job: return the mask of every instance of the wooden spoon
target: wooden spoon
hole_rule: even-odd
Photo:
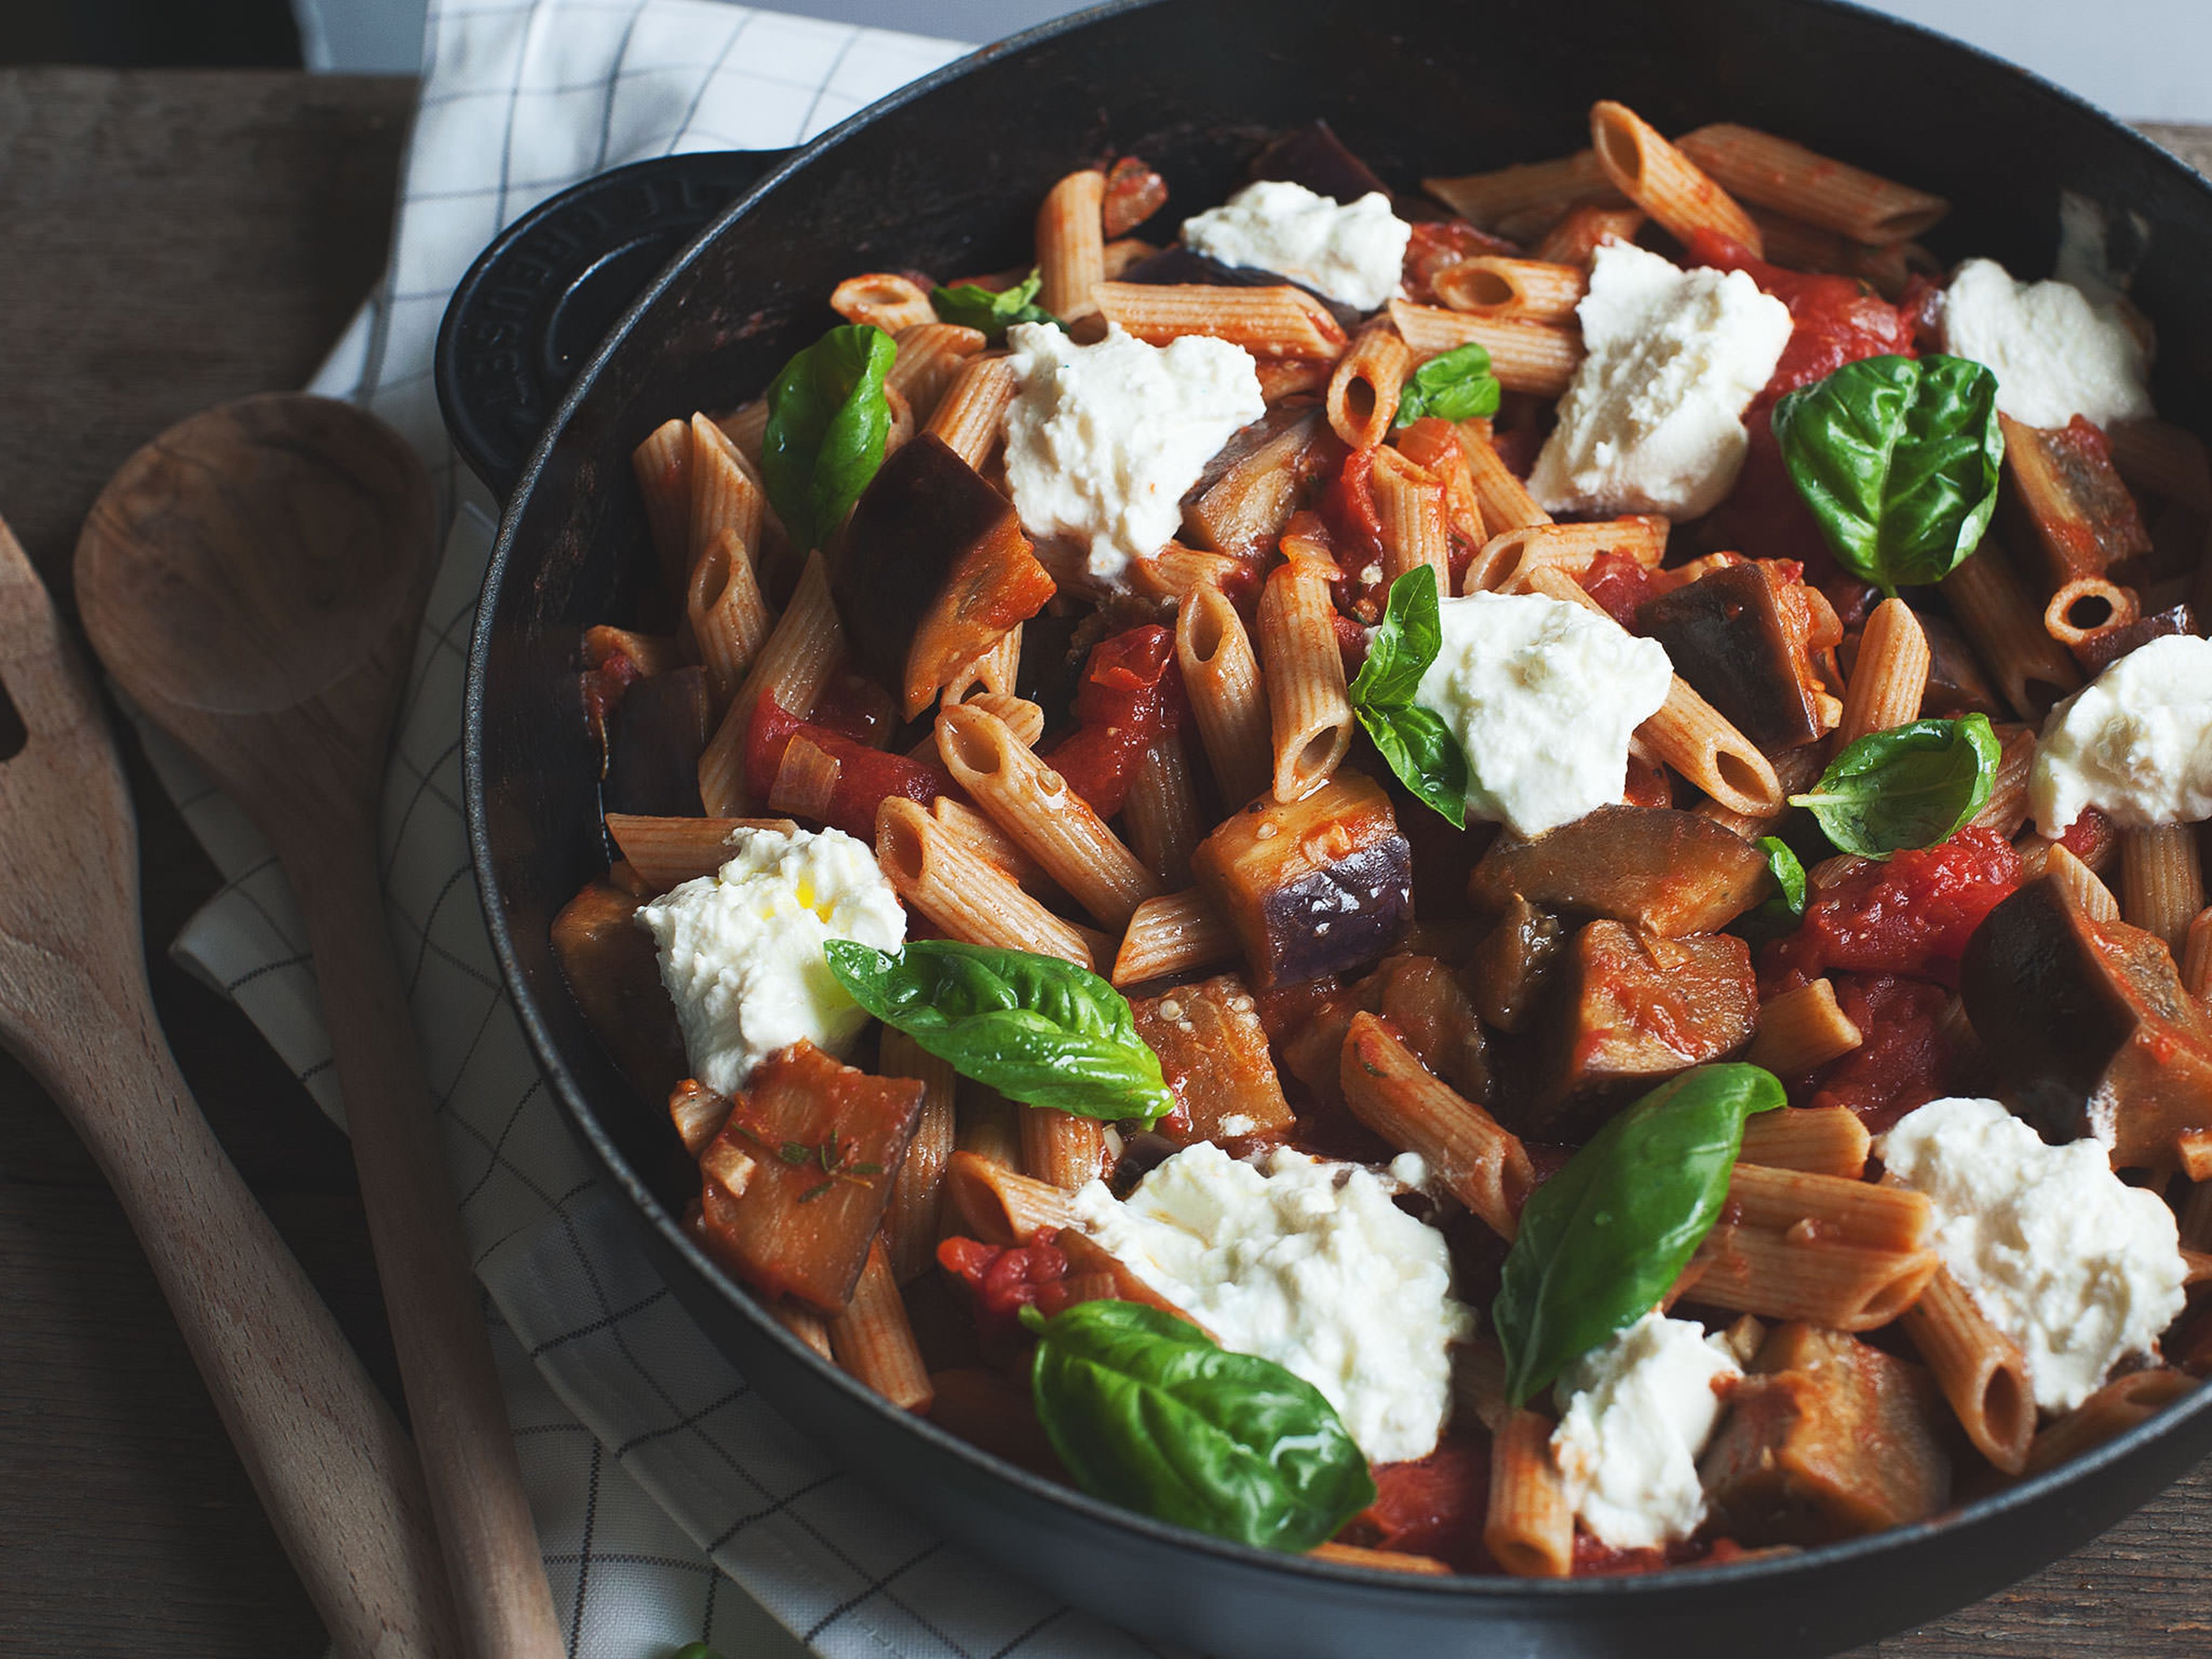
[[[0,678],[21,725],[0,753],[0,1033],[58,1101],[100,1164],[142,1241],[168,1303],[275,1528],[336,1644],[347,1659],[428,1659],[456,1650],[452,1617],[415,1449],[193,1103],[155,1019],[142,955],[135,817],[92,681],[63,632],[46,590],[6,526],[0,524]]]
[[[129,459],[96,501],[76,549],[76,597],[94,648],[132,698],[212,774],[270,841],[302,908],[410,1416],[467,1652],[478,1659],[554,1659],[562,1650],[527,1504],[378,881],[377,819],[392,720],[435,561],[430,482],[415,453],[386,426],[347,404],[285,393],[228,404],[175,425]]]

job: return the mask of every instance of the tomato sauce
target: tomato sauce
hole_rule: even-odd
[[[1679,576],[1649,568],[1628,556],[1608,550],[1599,553],[1578,580],[1583,588],[1627,630],[1638,632],[1637,612],[1640,605],[1680,585]]]
[[[1041,1237],[1020,1246],[1000,1247],[956,1235],[939,1243],[937,1254],[939,1263],[967,1285],[978,1313],[1000,1322],[1014,1322],[1021,1307],[1035,1305],[1048,1318],[1069,1304],[1065,1280],[1068,1266],[1066,1254]]]
[[[1403,260],[1402,276],[1407,293],[1415,301],[1430,306],[1438,303],[1432,284],[1434,276],[1444,269],[1480,255],[1518,256],[1518,245],[1485,232],[1464,219],[1444,219],[1414,222]]]
[[[1801,987],[1831,969],[1921,978],[1956,988],[1960,960],[1973,932],[1991,909],[2021,884],[2021,860],[2008,842],[1989,829],[1968,828],[1934,848],[1901,852],[1847,878],[1809,904],[1799,928],[1768,946],[1761,966],[1771,994]]]
[[[1482,1542],[1489,1479],[1489,1448],[1487,1436],[1457,1431],[1447,1434],[1431,1453],[1419,1460],[1374,1465],[1370,1469],[1378,1492],[1375,1502],[1348,1522],[1340,1536],[1348,1543],[1432,1558],[1463,1572],[1498,1571]]]
[[[1873,1133],[1885,1132],[1911,1110],[1949,1091],[1948,1079],[1954,1059],[1942,1036],[1942,1021],[1950,994],[1932,981],[1893,975],[1838,974],[1832,977],[1839,1007],[1863,1034],[1862,1045],[1817,1070],[1791,1093],[1800,1104],[1814,1107],[1841,1105],[1854,1112]]]

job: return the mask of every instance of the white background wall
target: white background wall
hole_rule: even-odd
[[[2212,122],[2212,0],[1870,0],[1875,8],[1957,36],[2027,66],[2127,118]],[[416,69],[424,0],[293,0],[310,67],[329,70],[406,72]],[[1073,0],[768,0],[772,9],[981,42],[1079,8]],[[1431,0],[1437,3],[1477,3],[1480,0]]]

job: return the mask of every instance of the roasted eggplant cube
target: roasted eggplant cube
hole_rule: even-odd
[[[1756,1020],[1757,993],[1747,945],[1731,935],[1711,934],[1668,939],[1607,919],[1583,927],[1569,948],[1563,992],[1547,1020],[1544,1080],[1522,1133],[1537,1137],[1577,1139],[1628,1101],[1685,1069],[1723,1057],[1749,1040]]]
[[[1158,1126],[1163,1133],[1182,1144],[1283,1134],[1291,1127],[1292,1115],[1285,1099],[1251,993],[1240,975],[1227,974],[1132,1001],[1137,1033],[1158,1056],[1166,1081],[1182,1109]]]
[[[1386,792],[1365,775],[1340,769],[1323,787],[1297,802],[1284,805],[1263,796],[1218,826],[1192,855],[1193,871],[1233,925],[1245,953],[1255,984],[1270,989],[1364,966],[1389,951],[1412,921],[1411,845],[1397,827]]]
[[[1283,407],[1234,435],[1183,500],[1183,533],[1194,545],[1245,559],[1260,559],[1274,544],[1310,481],[1314,458],[1322,448],[1317,441],[1325,430],[1320,409]]]
[[[1644,603],[1636,613],[1639,630],[1664,646],[1676,672],[1753,744],[1770,750],[1797,746],[1820,737],[1821,729],[1808,663],[1767,568],[1748,562],[1727,566]]]
[[[1503,913],[1516,897],[1545,909],[1607,918],[1668,937],[1716,932],[1765,898],[1772,889],[1766,858],[1754,845],[1725,827],[1691,811],[1617,804],[1602,807],[1532,840],[1501,836],[1476,867],[1469,881],[1470,900],[1481,910]]]
[[[1447,963],[1431,956],[1407,955],[1387,958],[1370,978],[1372,1010],[1392,1023],[1407,1047],[1430,1071],[1468,1101],[1487,1105],[1492,1096],[1492,1076],[1485,1035],[1474,1003]]]
[[[2212,1126],[2212,1018],[2183,988],[2168,948],[2154,935],[2119,921],[2099,922],[2087,916],[2055,880],[2046,878],[2024,886],[1993,909],[1973,934],[1962,962],[1960,982],[1968,1022],[2012,1087],[2014,1106],[2049,1141],[2063,1144],[2091,1134],[2106,1142],[2115,1167],[2160,1167],[2170,1162],[2179,1134]]]
[[[610,880],[588,884],[556,915],[550,932],[556,958],[589,1026],[628,1079],[648,1102],[664,1102],[689,1069],[675,1011],[661,980],[653,940],[634,920],[641,900]]]
[[[1559,919],[1516,895],[1505,905],[1494,927],[1480,939],[1465,969],[1465,982],[1480,1018],[1487,1024],[1507,1034],[1521,1032],[1537,1010],[1567,942],[1565,927]]]
[[[791,1296],[826,1314],[840,1311],[848,1301],[890,1199],[891,1184],[917,1126],[925,1091],[920,1080],[868,1076],[802,1041],[764,1061],[700,1161],[705,1176],[697,1230],[704,1245],[723,1265],[764,1297]]]
[[[1699,1462],[1715,1531],[1748,1546],[1820,1543],[1924,1521],[1948,1501],[1951,1470],[1942,1437],[1943,1402],[1925,1368],[1880,1351],[1850,1335],[1793,1322],[1771,1332],[1735,1394],[1727,1419]]]
[[[695,665],[647,677],[628,686],[611,722],[608,764],[601,797],[606,811],[657,817],[697,817],[704,813],[697,778],[698,761],[713,729],[711,705],[703,669]]]

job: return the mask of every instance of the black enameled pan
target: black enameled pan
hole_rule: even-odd
[[[494,942],[529,1038],[576,1133],[623,1194],[671,1286],[756,1386],[804,1430],[942,1534],[1083,1607],[1152,1637],[1243,1659],[1331,1655],[1809,1655],[1837,1651],[1985,1595],[2087,1540],[2212,1450],[2212,1395],[2202,1391],[2094,1454],[1933,1523],[1792,1555],[1643,1577],[1558,1582],[1411,1578],[1269,1555],[1147,1522],[1013,1469],[901,1413],[815,1358],[719,1273],[679,1231],[684,1167],[665,1116],[638,1103],[586,1027],[550,950],[550,920],[603,860],[592,765],[576,690],[580,630],[623,616],[650,559],[629,452],[660,421],[752,397],[792,352],[834,321],[824,298],[841,278],[866,269],[994,270],[1028,258],[1036,203],[1068,168],[1114,152],[1140,153],[1168,178],[1171,216],[1220,201],[1266,136],[1322,116],[1392,184],[1559,155],[1585,143],[1589,103],[1620,98],[1669,132],[1718,119],[1754,124],[1951,198],[1958,209],[1932,240],[1946,258],[1984,252],[2026,275],[2049,271],[2063,189],[2148,227],[2133,295],[2160,327],[2159,404],[2165,415],[2204,430],[2212,353],[2212,187],[2136,134],[2045,84],[1968,48],[1832,0],[1474,0],[1378,9],[1315,0],[1125,0],[1000,44],[928,78],[794,154],[653,163],[552,202],[505,236],[459,292],[440,346],[441,392],[464,453],[508,502],[472,646],[465,751],[473,855]],[[646,270],[675,256],[627,307]]]

